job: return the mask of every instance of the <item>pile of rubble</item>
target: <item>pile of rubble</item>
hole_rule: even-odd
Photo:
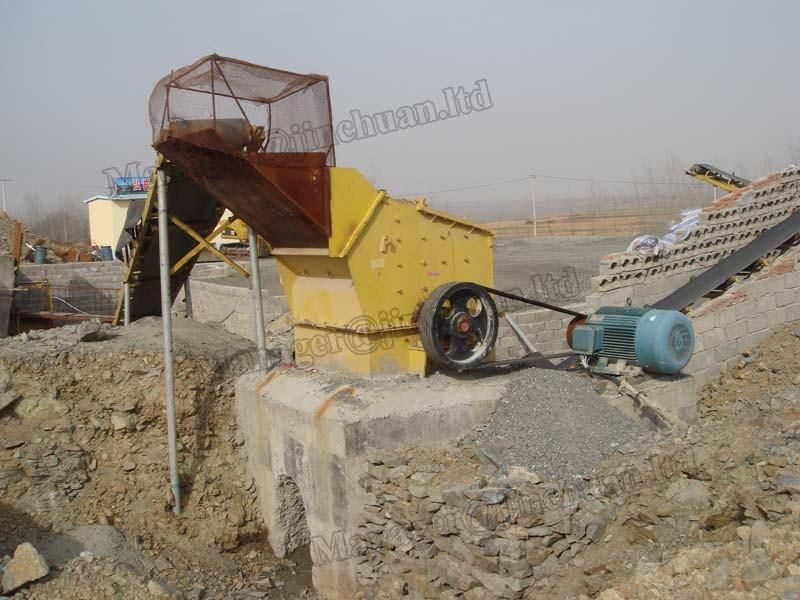
[[[50,263],[71,262],[90,262],[96,260],[91,247],[88,243],[68,243],[51,240],[44,236],[35,234],[23,225],[22,230],[22,242],[21,254],[22,260],[33,261],[33,247],[42,246],[46,248],[46,261]],[[14,226],[15,221],[4,212],[0,211],[0,255],[11,255]]]
[[[16,597],[94,598],[99,597],[177,597],[194,589],[207,598],[282,597],[284,584],[296,585],[298,593],[309,586],[307,567],[273,557],[266,543],[255,501],[255,486],[247,475],[232,407],[234,378],[259,362],[253,344],[218,327],[181,319],[175,323],[176,401],[183,501],[181,518],[174,517],[169,489],[160,320],[147,318],[121,329],[90,323],[24,334],[5,341],[0,353],[0,512],[8,516],[0,519],[0,557],[5,556],[4,575],[11,572],[19,545],[31,542],[53,569],[47,577],[17,592]],[[97,543],[98,531],[103,539],[120,534],[127,541],[110,544],[137,554],[132,566],[121,559],[119,550],[104,553]],[[60,544],[74,550],[66,555],[52,550],[55,538],[72,540]],[[87,526],[98,528],[88,541],[75,533]],[[299,568],[303,576],[291,575]]]
[[[800,332],[788,326],[766,341],[757,351],[742,356],[739,365],[705,388],[700,403],[700,421],[684,435],[666,433],[618,446],[616,452],[579,480],[549,481],[522,467],[494,468],[479,456],[480,449],[468,441],[446,451],[414,449],[372,456],[363,484],[368,493],[365,521],[356,535],[360,581],[368,589],[385,591],[387,597],[462,598],[469,600],[494,598],[591,597],[608,599],[667,597],[752,598],[777,597],[800,589],[800,380]]]

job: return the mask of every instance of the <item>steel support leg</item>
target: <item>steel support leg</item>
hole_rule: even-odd
[[[252,228],[248,226],[248,233],[249,243],[251,287],[253,298],[254,322],[255,325],[260,367],[262,371],[267,370],[267,355],[265,337],[260,274],[258,260],[258,253],[259,253],[257,236]]]
[[[168,440],[168,445],[171,489],[174,501],[174,514],[181,514],[181,502],[177,450],[176,417],[174,385],[174,370],[171,313],[170,270],[168,239],[167,186],[164,171],[158,170],[158,224],[162,322],[163,330],[163,350],[165,375]]]
[[[189,319],[193,319],[192,293],[191,290],[191,276],[187,276],[186,280],[184,284],[185,305],[186,309],[186,317]]]
[[[124,304],[124,325],[127,326],[130,324],[130,283],[126,281],[123,285],[124,291],[123,289],[124,296],[123,300]]]

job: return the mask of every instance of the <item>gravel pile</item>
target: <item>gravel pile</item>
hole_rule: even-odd
[[[507,395],[487,422],[476,429],[477,445],[494,459],[501,460],[503,466],[518,465],[563,481],[589,473],[604,458],[648,431],[644,425],[628,417],[607,403],[595,393],[588,378],[579,375],[550,370],[530,368],[515,373]]]

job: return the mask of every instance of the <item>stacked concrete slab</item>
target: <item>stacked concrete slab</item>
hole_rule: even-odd
[[[778,224],[800,207],[800,170],[792,168],[757,180],[749,186],[721,198],[702,210],[699,222],[683,242],[678,243],[657,256],[647,256],[632,252],[623,252],[606,256],[600,262],[600,272],[592,281],[592,292],[587,298],[587,304],[593,308],[605,305],[623,305],[627,302],[639,306],[650,304],[687,282],[691,278],[733,253],[754,239],[762,232]]]
[[[629,304],[643,306],[657,301],[751,241],[761,233],[779,223],[800,207],[800,170],[793,168],[757,180],[748,187],[720,198],[702,211],[699,224],[685,240],[658,256],[646,256],[631,252],[615,253],[600,260],[600,272],[592,281],[593,290],[584,303],[570,306],[575,310],[589,312],[601,306]],[[734,286],[719,298],[696,306],[691,313],[698,337],[695,355],[685,371],[694,376],[696,385],[701,386],[736,361],[741,352],[753,347],[771,333],[780,324],[800,318],[796,295],[799,275],[796,269],[797,251],[790,251],[779,257],[766,269]],[[546,353],[567,350],[565,331],[571,317],[545,310],[537,309],[512,312],[512,316],[536,347]],[[502,323],[498,337],[497,358],[521,356],[524,352],[510,327]]]

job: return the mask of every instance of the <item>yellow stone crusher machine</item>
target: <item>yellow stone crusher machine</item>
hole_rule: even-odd
[[[459,371],[491,363],[498,330],[498,311],[491,295],[498,294],[575,316],[569,332],[573,349],[595,361],[618,358],[658,369],[659,361],[681,368],[691,354],[693,336],[688,318],[674,311],[623,308],[602,309],[591,316],[493,290],[493,233],[484,227],[427,206],[423,199],[398,199],[374,187],[356,169],[335,167],[334,138],[327,77],[316,75],[302,75],[212,55],[164,76],[153,92],[149,104],[154,147],[161,156],[160,167],[176,185],[191,185],[220,205],[208,223],[225,207],[266,240],[275,259],[293,320],[297,363],[369,376],[407,372],[424,374],[432,362]],[[661,353],[647,351],[644,339],[663,337]],[[557,364],[533,351],[526,360],[549,367]],[[578,362],[561,354],[561,368]]]

